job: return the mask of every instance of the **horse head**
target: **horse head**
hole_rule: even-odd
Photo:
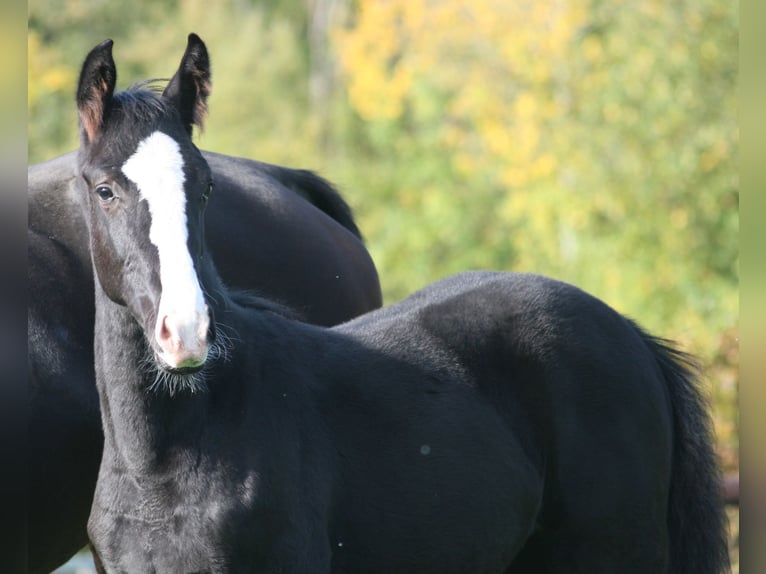
[[[116,73],[111,39],[101,43],[90,52],[83,65],[77,92],[81,142],[78,158],[79,181],[85,192],[85,212],[89,227],[94,270],[103,293],[115,303],[127,307],[144,332],[158,369],[179,376],[195,374],[205,365],[215,331],[215,324],[200,272],[206,265],[204,239],[204,216],[206,203],[213,186],[210,168],[191,139],[193,125],[201,127],[206,113],[206,101],[210,91],[210,66],[205,44],[195,35],[190,33],[186,50],[177,71],[161,94],[145,86],[115,94]]]

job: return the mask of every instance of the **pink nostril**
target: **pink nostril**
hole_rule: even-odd
[[[175,353],[181,351],[182,344],[180,336],[173,328],[168,316],[166,314],[162,319],[157,334],[158,344],[167,352]]]

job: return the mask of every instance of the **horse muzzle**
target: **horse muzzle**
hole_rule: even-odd
[[[161,313],[157,321],[155,332],[155,340],[158,346],[158,355],[160,360],[167,369],[181,373],[198,371],[204,365],[208,357],[209,349],[208,334],[211,323],[209,309],[205,306],[203,310],[186,317],[176,313]]]

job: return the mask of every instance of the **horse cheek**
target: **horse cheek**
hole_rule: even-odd
[[[95,267],[96,274],[99,282],[103,290],[111,300],[119,304],[125,304],[122,298],[119,294],[122,292],[124,268],[121,261],[115,260],[114,255],[116,251],[112,245],[111,237],[101,229],[93,229],[91,239],[91,249],[94,260],[100,262]]]

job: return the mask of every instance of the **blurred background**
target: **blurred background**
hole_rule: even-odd
[[[28,57],[28,139],[30,164],[52,158],[78,147],[74,93],[79,68],[88,50],[107,37],[114,38],[119,89],[146,78],[168,78],[176,69],[190,31],[197,32],[208,45],[214,70],[209,119],[196,141],[201,148],[319,172],[337,185],[352,207],[380,273],[386,304],[452,272],[480,268],[538,272],[574,283],[700,358],[715,416],[720,455],[728,473],[738,472],[739,275],[738,270],[739,195],[737,106],[739,6],[730,0],[330,0],[170,0],[119,3],[102,0],[29,0]]]

